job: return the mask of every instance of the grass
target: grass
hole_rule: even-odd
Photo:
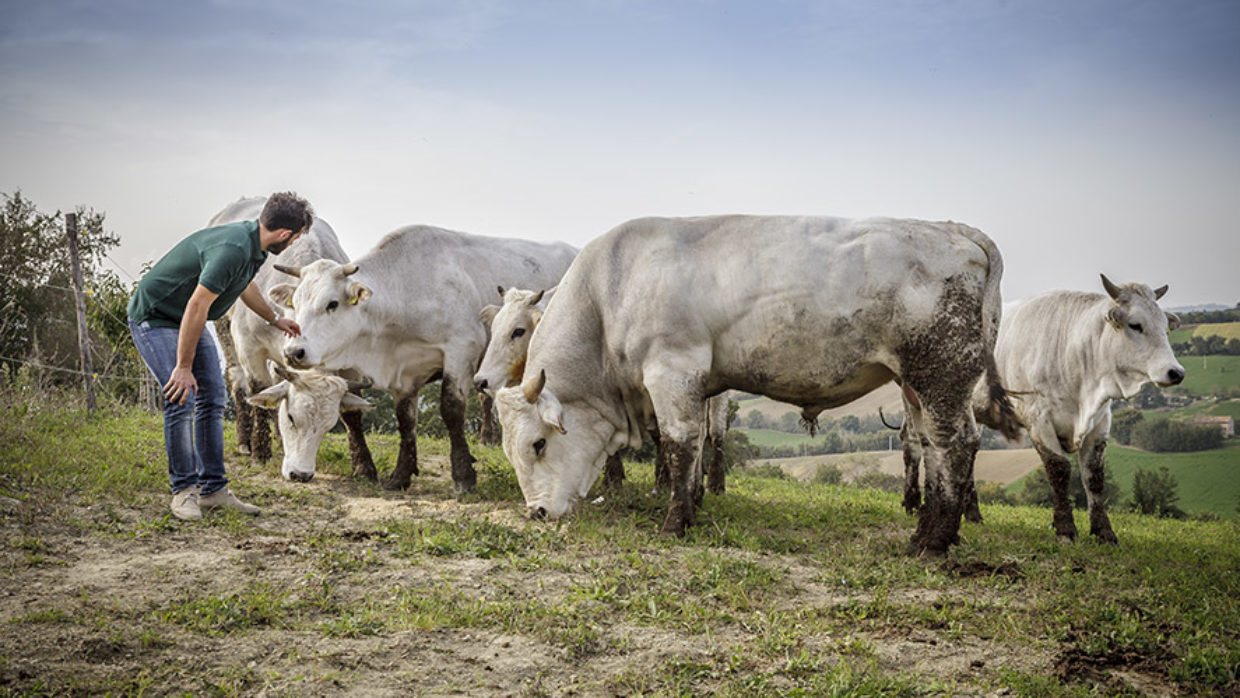
[[[1231,388],[1240,387],[1240,356],[1218,355],[1208,356],[1184,356],[1178,357],[1187,372],[1184,381],[1176,388],[1200,396],[1212,395],[1215,388]]]
[[[158,416],[117,409],[89,417],[54,408],[21,410],[0,405],[0,487],[27,503],[18,513],[0,514],[0,585],[38,602],[0,601],[0,682],[14,694],[119,693],[311,694],[376,691],[445,693],[687,695],[895,695],[994,694],[1065,696],[1137,692],[1122,676],[1138,676],[1180,694],[1223,695],[1240,690],[1240,526],[1230,522],[1176,522],[1117,512],[1112,519],[1122,545],[1058,545],[1049,531],[1049,510],[986,505],[984,525],[965,524],[948,560],[927,560],[903,553],[913,525],[894,494],[733,474],[725,496],[707,494],[697,523],[682,540],[659,535],[664,498],[652,495],[653,467],[629,463],[627,484],[559,525],[525,521],[514,475],[498,449],[475,446],[480,488],[458,502],[436,457],[448,452],[445,441],[421,441],[424,472],[406,494],[391,494],[351,477],[343,436],[329,434],[315,483],[293,486],[243,457],[228,464],[237,488],[265,507],[258,518],[213,517],[196,525],[166,522],[166,481]],[[346,516],[347,501],[401,504],[374,520]],[[382,471],[395,462],[395,438],[372,434],[371,446]],[[218,553],[209,569],[177,567],[188,545]],[[1111,449],[1116,470],[1127,467],[1128,450]],[[57,567],[24,565],[29,555],[41,555]],[[56,583],[88,569],[90,583]]]

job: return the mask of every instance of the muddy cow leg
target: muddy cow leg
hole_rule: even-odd
[[[907,514],[915,514],[921,504],[920,468],[924,450],[923,445],[924,441],[920,434],[910,427],[910,411],[906,407],[904,423],[901,427],[900,431],[905,477],[903,501],[903,507]]]
[[[652,355],[659,358],[643,368],[645,386],[658,420],[660,454],[666,468],[670,487],[668,511],[661,530],[665,534],[681,536],[695,521],[696,509],[694,502],[695,491],[700,479],[700,449],[705,420],[703,379],[693,359],[670,350],[666,352],[653,351]]]
[[[1066,453],[1041,438],[1031,434],[1031,440],[1045,467],[1052,492],[1053,518],[1053,527],[1057,536],[1061,541],[1070,542],[1076,539],[1077,534],[1072,505],[1068,493],[1071,467]]]
[[[972,472],[971,464],[980,444],[980,437],[964,404],[954,415],[942,418],[928,413],[927,425],[931,431],[925,462],[926,480],[925,499],[918,511],[918,526],[910,544],[911,551],[936,555],[945,555],[949,546],[957,543],[966,483]]]
[[[1107,441],[1105,434],[1094,432],[1085,438],[1078,454],[1082,480],[1086,491],[1090,522],[1090,533],[1104,543],[1118,544],[1118,538],[1112,529],[1106,509],[1106,502],[1104,496],[1105,472],[1105,452]]]
[[[446,374],[442,379],[440,404],[442,418],[448,431],[451,447],[450,455],[453,483],[458,496],[471,492],[476,485],[476,471],[473,465],[475,460],[469,450],[465,434],[465,401],[464,382],[459,384]]]
[[[421,386],[416,386],[412,393],[404,396],[394,395],[399,437],[399,447],[396,467],[383,485],[386,490],[403,490],[409,487],[412,475],[418,474],[416,433],[417,429],[417,393]]]
[[[662,442],[662,436],[657,421],[650,428],[649,433],[655,448],[655,492],[661,492],[668,491],[671,487],[671,475],[668,466]]]
[[[969,479],[963,484],[964,490],[963,495],[964,515],[964,519],[972,523],[983,523],[983,518],[980,509],[976,486],[973,475],[973,469],[971,465]]]
[[[251,420],[251,436],[250,443],[252,457],[262,463],[268,462],[272,457],[270,421],[271,411],[254,405]],[[257,394],[264,388],[252,380],[249,386],[250,394]]]
[[[358,410],[342,410],[341,415],[341,420],[345,425],[348,436],[350,455],[353,468],[353,475],[367,478],[372,481],[378,481],[377,472],[372,456],[365,439],[362,417],[362,412]]]
[[[237,416],[236,421],[237,451],[244,454],[252,454],[251,442],[252,436],[252,423],[254,407],[247,401],[248,393],[238,384],[233,387],[232,394]]]
[[[481,423],[479,431],[479,440],[483,445],[492,446],[500,446],[501,438],[500,428],[495,414],[493,398],[485,393],[478,393],[481,411]]]
[[[710,438],[711,447],[710,451],[711,457],[710,464],[707,474],[707,489],[714,494],[721,495],[726,492],[726,474],[724,462],[724,438]]]
[[[606,489],[616,490],[620,488],[626,476],[619,451],[608,456],[605,462],[603,485]]]

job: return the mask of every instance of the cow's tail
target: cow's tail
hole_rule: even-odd
[[[983,358],[988,400],[984,423],[1000,431],[1007,439],[1015,441],[1019,437],[1021,427],[1011,404],[1008,392],[1001,383],[994,354],[998,333],[1002,302],[1000,288],[1003,270],[1002,256],[993,241],[981,231],[965,225],[959,225],[959,231],[985,252],[989,264],[983,297],[982,322],[986,347]]]

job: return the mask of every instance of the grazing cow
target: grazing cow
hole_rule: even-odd
[[[266,412],[257,407],[275,408],[280,400],[271,398],[312,388],[324,388],[328,382],[301,380],[284,390],[266,394],[266,399],[253,399],[277,383],[269,366],[282,364],[283,333],[265,323],[259,315],[244,309],[238,303],[226,315],[227,331],[220,336],[229,360],[234,402],[238,414],[237,427],[239,448],[263,463],[271,458],[270,434]],[[309,481],[315,473],[315,456],[323,434],[335,424],[337,415],[346,424],[355,474],[375,480],[377,476],[371,455],[365,442],[359,409],[365,402],[356,396],[347,401],[346,410],[335,411],[336,406],[342,404],[342,397],[332,390],[324,393],[310,392],[297,402],[316,402],[328,422],[325,427],[318,425],[303,433],[304,420],[281,425],[280,433],[284,444],[283,477],[299,481]],[[281,263],[298,265],[324,258],[342,262],[348,260],[334,231],[325,221],[316,217],[308,231],[279,256]],[[209,222],[210,226],[258,218],[266,197],[242,198],[226,207]],[[274,285],[287,281],[289,277],[276,271],[273,255],[261,267],[253,281],[264,294]]]
[[[482,363],[474,377],[475,387],[481,392],[494,396],[495,390],[520,384],[522,379],[530,340],[555,289],[535,291],[520,289],[501,289],[502,306],[488,305],[482,311],[481,318],[492,331]],[[706,403],[708,423],[707,436],[712,457],[707,477],[709,489],[717,495],[725,491],[725,474],[723,460],[723,443],[727,429],[727,395],[720,395],[708,399]],[[614,487],[624,480],[625,475],[619,452],[608,455],[603,476],[605,486]],[[670,484],[670,476],[660,457],[656,480],[656,489],[666,489]],[[656,446],[659,440],[655,435]]]
[[[350,264],[324,259],[300,268],[284,269],[302,279],[298,285],[278,285],[269,294],[278,304],[291,307],[303,335],[286,339],[282,354],[293,368],[352,369],[372,380],[375,387],[391,391],[396,399],[400,444],[396,468],[383,485],[391,490],[408,488],[411,476],[418,472],[416,450],[416,397],[423,384],[442,377],[441,410],[451,443],[452,478],[458,494],[472,490],[476,477],[464,432],[465,403],[469,386],[487,343],[487,330],[476,318],[498,284],[543,288],[557,283],[577,252],[568,245],[476,236],[427,226],[408,226],[386,236],[376,247]]]
[[[981,232],[960,224],[887,219],[856,221],[832,218],[725,216],[681,219],[641,219],[625,223],[587,245],[565,275],[531,341],[524,381],[496,393],[505,453],[514,466],[531,516],[557,519],[586,496],[608,453],[640,442],[640,430],[656,416],[673,481],[663,532],[680,535],[693,521],[693,464],[705,417],[701,402],[730,388],[755,393],[800,406],[807,421],[897,378],[917,399],[914,415],[929,437],[928,470],[932,482],[910,547],[941,554],[957,539],[960,513],[956,482],[970,475],[979,437],[969,405],[972,385],[985,373],[995,410],[1011,409],[993,371],[992,325],[998,323],[1002,262],[996,246]]]
[[[1077,531],[1067,490],[1070,476],[1069,454],[1075,454],[1087,497],[1091,534],[1104,542],[1117,543],[1103,500],[1105,450],[1111,423],[1111,400],[1134,397],[1147,382],[1166,387],[1181,383],[1186,371],[1173,354],[1166,332],[1179,326],[1178,317],[1161,309],[1156,302],[1169,290],[1165,285],[1156,289],[1137,283],[1115,285],[1103,274],[1101,278],[1106,294],[1051,290],[1021,303],[1003,314],[995,354],[1000,377],[1014,398],[1013,407],[1046,468],[1053,495],[1053,528],[1061,541],[1075,541]],[[917,488],[916,464],[906,472],[906,493]]]

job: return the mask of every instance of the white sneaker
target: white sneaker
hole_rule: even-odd
[[[198,499],[198,487],[188,487],[174,494],[171,503],[171,513],[178,519],[190,521],[201,520],[202,514]]]
[[[250,515],[257,515],[260,511],[259,507],[240,501],[229,489],[225,488],[206,496],[198,495],[197,506],[202,510],[227,509]]]

